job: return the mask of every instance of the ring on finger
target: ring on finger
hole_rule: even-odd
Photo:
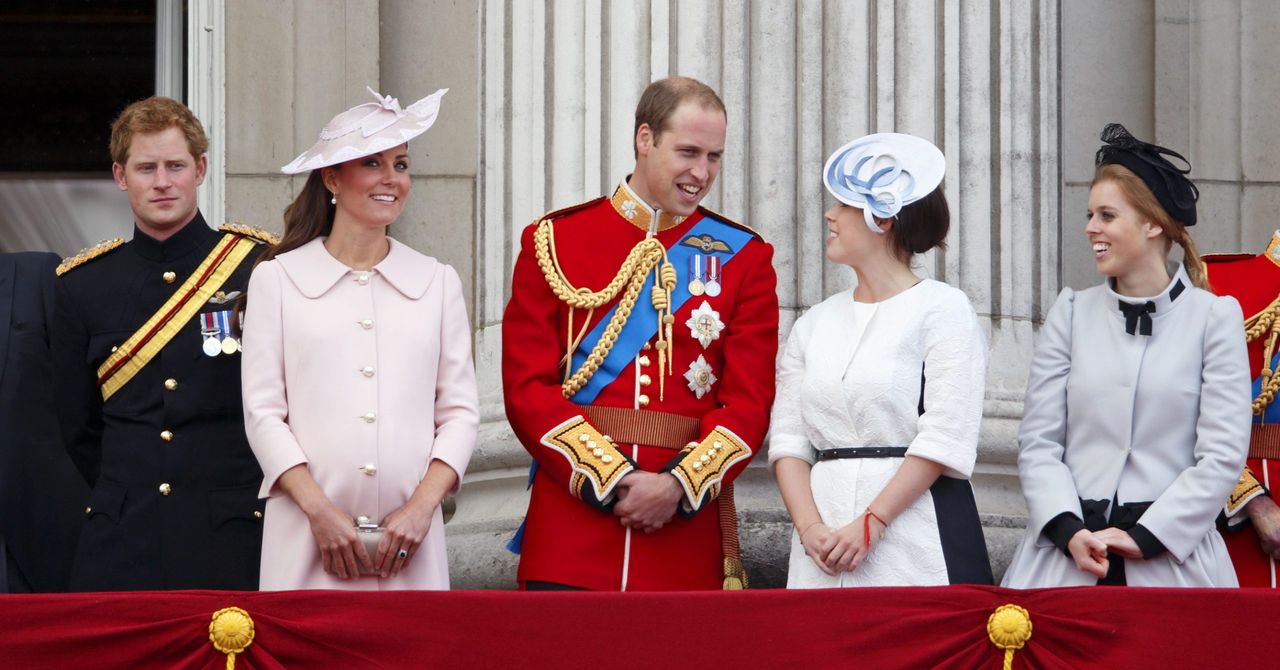
[[[402,548],[397,553],[397,558],[402,560],[406,559],[408,555],[408,551]]]

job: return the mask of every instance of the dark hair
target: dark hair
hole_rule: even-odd
[[[319,237],[329,235],[332,229],[336,207],[331,202],[332,196],[323,182],[322,167],[311,172],[300,193],[284,211],[284,232],[279,242],[262,252],[255,261],[254,267],[279,255],[298,248]],[[235,329],[239,335],[242,330],[241,318],[247,305],[247,293],[237,301],[234,311]],[[332,166],[336,170],[340,166]]]
[[[900,210],[890,231],[896,257],[908,262],[912,255],[926,252],[934,248],[945,249],[950,220],[949,209],[943,187],[940,185],[923,198],[905,206]]]
[[[172,127],[179,128],[183,134],[192,157],[197,160],[208,151],[208,140],[202,125],[190,109],[178,101],[163,96],[154,96],[133,103],[126,107],[112,123],[109,151],[113,162],[123,165],[127,164],[128,154],[135,134],[150,134],[162,132]]]
[[[670,118],[682,102],[694,101],[704,108],[720,112],[727,117],[725,106],[716,92],[709,86],[695,79],[684,77],[669,77],[652,82],[646,87],[637,105],[635,112],[635,125],[633,131],[633,153],[638,157],[638,149],[634,143],[634,139],[641,126],[647,124],[653,132],[655,145],[659,142],[660,134],[668,129]]]
[[[331,201],[332,195],[323,182],[322,171],[326,168],[320,168],[312,171],[299,194],[284,211],[284,231],[280,242],[265,251],[259,256],[257,263],[265,262],[279,255],[298,248],[321,236],[328,236],[332,229],[336,207]],[[341,169],[336,164],[332,169]]]

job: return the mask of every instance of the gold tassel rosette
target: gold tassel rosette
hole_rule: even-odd
[[[649,273],[654,273],[656,281],[651,294],[652,307],[658,312],[659,322],[655,346],[658,353],[660,400],[664,397],[665,377],[673,373],[671,350],[674,318],[669,300],[677,282],[677,273],[667,258],[666,249],[656,238],[647,238],[634,246],[609,284],[599,292],[574,286],[565,276],[557,257],[551,220],[544,219],[539,222],[534,235],[536,259],[548,284],[557,298],[569,307],[566,352],[561,364],[564,368],[563,396],[569,398],[587,384],[609,353],[630,316]],[[584,339],[594,311],[614,300],[621,293],[622,297],[604,332],[579,370],[571,373],[573,354]],[[584,309],[588,312],[575,336],[574,330],[574,316],[577,309]]]
[[[253,620],[246,611],[237,607],[229,607],[214,612],[209,628],[209,639],[217,651],[227,655],[226,670],[234,670],[236,654],[243,653],[253,642],[255,633]]]
[[[1011,670],[1015,651],[1022,648],[1032,635],[1032,625],[1028,610],[1016,605],[1006,604],[997,608],[990,616],[987,623],[987,631],[989,638],[994,645],[1004,651],[1003,670]]]

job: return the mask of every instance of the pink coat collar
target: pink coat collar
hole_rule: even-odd
[[[324,237],[320,237],[296,249],[280,255],[276,259],[300,292],[308,298],[318,298],[331,289],[341,279],[349,274],[358,274],[330,255],[323,245]],[[423,296],[436,276],[439,263],[433,258],[422,254],[390,237],[390,249],[388,255],[367,274],[381,276],[392,286],[406,297],[415,300]]]

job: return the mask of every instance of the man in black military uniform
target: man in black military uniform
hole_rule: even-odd
[[[54,389],[50,351],[49,325],[53,318],[57,256],[50,253],[23,252],[0,255],[0,593],[66,591],[74,547],[83,522],[82,510],[89,491],[62,447],[57,419],[53,406]]]
[[[72,590],[176,589],[180,588],[257,589],[263,505],[256,497],[263,476],[245,438],[241,401],[238,333],[232,327],[236,301],[246,287],[252,266],[269,235],[235,225],[212,230],[198,211],[195,192],[207,172],[207,140],[201,124],[182,103],[155,96],[128,106],[113,124],[111,140],[114,179],[130,200],[135,226],[131,242],[118,239],[90,248],[60,264],[54,343],[63,438],[75,464],[92,488],[71,577]]]

